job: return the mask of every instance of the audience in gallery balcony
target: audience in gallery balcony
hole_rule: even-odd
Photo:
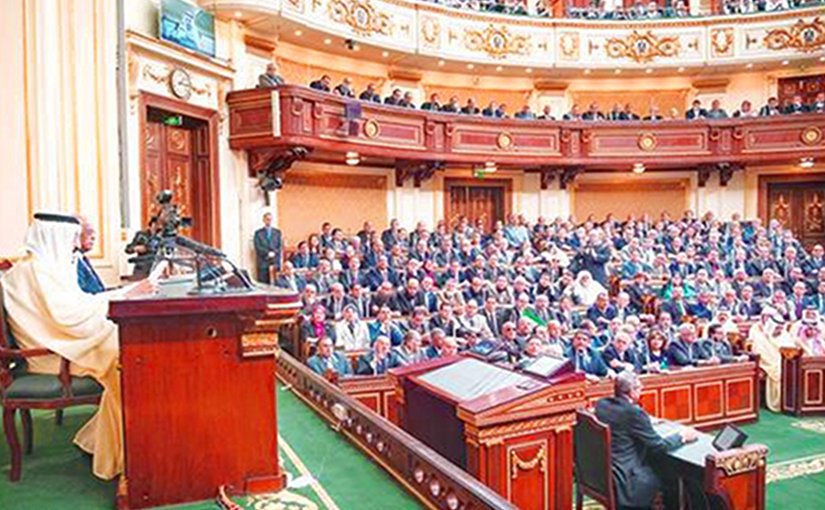
[[[658,121],[664,119],[655,103],[651,101],[647,115],[642,116],[632,110],[632,106],[629,102],[623,106],[617,102],[608,113],[601,112],[597,102],[592,102],[586,111],[582,113],[578,104],[573,104],[568,112],[562,115],[562,120],[600,121]],[[796,95],[784,105],[780,105],[777,97],[770,97],[767,103],[759,109],[758,114],[754,112],[750,101],[745,100],[732,116],[736,118],[811,113],[825,113],[825,92],[819,92],[810,104],[805,104],[801,95]],[[458,96],[451,96],[448,103],[442,105],[439,94],[434,93],[419,107],[425,111],[497,118],[509,118],[506,105],[491,101],[482,110],[474,97],[468,97],[463,107]],[[365,89],[357,96],[358,100],[405,108],[416,109],[412,92],[394,88],[391,94],[382,100],[374,83],[368,83]],[[703,108],[701,100],[695,99],[683,116],[687,120],[710,119],[726,119],[730,115],[721,107],[720,99],[713,99],[709,109]],[[347,76],[333,88],[331,76],[325,74],[308,85],[312,89],[354,99],[356,96],[351,79]],[[533,112],[529,105],[525,105],[514,113],[513,118],[525,120],[555,120],[551,107],[546,104],[539,115]],[[277,74],[278,68],[276,63],[270,63],[263,74],[259,76],[258,87],[266,88],[285,84],[284,78]],[[677,109],[673,108],[668,113],[668,119],[678,119],[680,115]]]
[[[409,232],[395,221],[382,232],[366,221],[358,234],[349,236],[325,222],[316,244],[304,241],[283,271],[294,278],[294,265],[304,265],[300,273],[304,281],[301,337],[303,344],[320,352],[308,363],[321,374],[382,373],[390,368],[464,351],[498,362],[524,367],[543,355],[566,357],[590,378],[612,377],[623,371],[655,372],[688,366],[712,366],[751,360],[744,342],[731,343],[731,338],[749,339],[762,359],[778,359],[780,347],[797,345],[806,355],[825,356],[825,249],[817,243],[807,252],[793,233],[774,220],[765,226],[758,220],[744,221],[736,215],[724,222],[709,214],[697,219],[689,210],[682,218],[631,216],[622,222],[610,216],[599,222],[591,218],[580,224],[562,219],[529,223],[520,215],[512,215],[489,230],[462,217],[449,226],[442,220],[431,231],[421,221]],[[330,352],[329,346],[358,361],[344,370]],[[778,409],[777,373],[771,368],[770,408]],[[316,260],[308,265],[307,249],[311,244]],[[277,278],[278,285],[295,289],[288,279]],[[333,258],[344,270],[328,272]]]

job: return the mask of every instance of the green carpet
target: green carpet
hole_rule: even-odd
[[[279,418],[282,449],[281,458],[290,479],[295,479],[309,472],[317,483],[295,486],[278,495],[266,495],[236,499],[242,506],[259,510],[286,508],[298,510],[350,510],[417,509],[422,507],[388,475],[333,430],[292,393],[279,388]],[[0,510],[30,509],[34,510],[65,509],[112,509],[116,483],[99,481],[91,475],[90,459],[71,445],[71,437],[93,412],[91,406],[67,410],[63,427],[55,426],[52,412],[34,412],[35,452],[24,458],[22,481],[14,485],[8,482],[9,459],[5,441],[0,441]],[[762,411],[759,422],[742,427],[750,436],[749,442],[765,443],[769,448],[767,499],[768,508],[821,508],[825,492],[825,418],[800,419]],[[211,500],[173,508],[188,510],[215,509],[216,505]]]
[[[290,480],[303,475],[283,448],[294,452],[332,502],[331,508],[311,485],[289,489],[281,499],[268,495],[235,499],[242,506],[261,510],[287,508],[296,510],[373,509],[420,509],[420,505],[386,473],[335,432],[290,392],[278,389],[280,435],[285,444],[281,451],[281,458]],[[24,457],[22,480],[14,485],[8,481],[9,457],[4,435],[0,444],[0,509],[5,510],[74,510],[113,509],[116,482],[103,482],[91,476],[91,460],[71,444],[71,437],[93,413],[94,407],[80,407],[65,411],[63,427],[55,426],[53,412],[34,412],[34,453]],[[218,506],[210,500],[199,503],[173,506],[183,510],[214,510]],[[284,505],[283,497],[288,498],[289,505]]]

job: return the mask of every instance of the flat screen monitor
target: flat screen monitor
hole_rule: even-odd
[[[724,451],[740,447],[744,444],[748,436],[739,428],[733,425],[726,425],[723,429],[718,432],[712,443],[715,448],[720,451]]]
[[[536,376],[544,378],[551,378],[567,368],[569,360],[565,358],[558,358],[551,356],[540,356],[528,365],[524,366],[523,371]]]
[[[211,57],[215,57],[215,27],[214,16],[195,5],[183,0],[162,0],[159,12],[160,25],[159,30],[161,39],[175,43],[195,51],[202,53]]]

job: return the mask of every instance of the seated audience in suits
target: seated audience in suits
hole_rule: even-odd
[[[400,365],[397,355],[391,350],[390,339],[382,335],[376,338],[374,343],[370,352],[361,356],[358,360],[356,370],[356,374],[361,375],[379,375],[384,374],[390,369]]]
[[[345,77],[340,84],[336,86],[333,90],[334,93],[340,95],[344,97],[354,98],[355,96],[350,78]]]
[[[641,372],[642,368],[642,364],[639,355],[633,347],[633,340],[625,331],[618,331],[614,337],[612,342],[603,349],[602,354],[603,360],[612,371],[617,373],[626,370]]]
[[[397,104],[397,106],[415,109],[414,99],[412,93],[408,91],[404,93],[402,98]]]
[[[447,113],[459,113],[461,108],[458,97],[456,96],[452,96],[447,104],[446,104],[441,107],[441,111]]]
[[[317,343],[317,349],[316,354],[312,356],[307,360],[307,364],[315,373],[325,376],[332,373],[342,376],[351,375],[352,371],[350,363],[346,356],[339,352],[333,351],[333,342],[331,338],[327,337],[322,337]]]
[[[368,83],[368,84],[364,91],[360,92],[359,99],[363,101],[367,101],[377,103],[381,103],[380,97],[376,90],[374,83]]]
[[[392,90],[392,92],[390,96],[385,97],[383,103],[386,105],[390,105],[397,106],[402,101],[403,97],[402,93],[400,89],[397,88]]]
[[[461,113],[467,115],[479,115],[481,112],[477,106],[473,98],[468,98],[464,107],[461,108]]]
[[[538,117],[538,119],[543,120],[555,120],[555,118],[552,114],[552,109],[550,105],[545,105],[542,110],[542,112]]]
[[[759,116],[770,116],[781,115],[782,113],[779,107],[779,103],[777,97],[770,97],[765,105],[761,108],[759,112]]]
[[[727,112],[722,108],[719,99],[714,99],[711,104],[711,108],[707,111],[706,116],[709,119],[723,119],[728,118]]]
[[[391,318],[391,309],[387,306],[382,306],[379,310],[375,321],[369,324],[371,342],[375,342],[379,336],[385,336],[390,340],[393,346],[399,346],[403,341],[403,333],[399,327]]]
[[[86,255],[94,246],[96,239],[96,232],[94,227],[88,219],[82,216],[77,216],[81,226],[77,262],[77,276],[80,289],[84,292],[90,294],[96,294],[106,291],[105,286]]]
[[[733,117],[739,118],[743,118],[756,117],[757,113],[752,107],[752,103],[747,100],[743,100],[740,107],[735,113],[734,111]]]
[[[667,338],[659,329],[653,329],[648,334],[646,340],[647,348],[644,354],[643,369],[646,372],[658,372],[668,368],[666,346],[667,348]]]
[[[598,326],[607,325],[616,317],[616,309],[609,301],[608,292],[599,292],[595,302],[587,309],[587,318],[593,322]]]
[[[708,113],[706,109],[702,108],[700,100],[696,99],[692,103],[692,105],[690,109],[685,112],[685,118],[689,120],[697,120],[702,118],[706,118]]]
[[[300,241],[296,248],[296,252],[291,256],[290,261],[295,269],[309,269],[317,267],[319,261],[317,253],[312,253],[309,248],[307,241]]]
[[[277,287],[290,290],[296,293],[302,293],[306,286],[306,281],[302,275],[296,274],[293,264],[288,261],[284,263],[283,270],[277,277],[274,283]]]
[[[531,110],[530,105],[524,105],[519,111],[514,114],[514,118],[518,119],[527,120],[536,120],[536,115]]]
[[[436,111],[440,111],[442,107],[439,96],[436,92],[430,95],[429,100],[421,104],[421,110]]]
[[[425,298],[424,294],[420,289],[419,281],[414,278],[407,279],[407,282],[403,289],[396,296],[396,302],[398,307],[398,311],[403,315],[407,316],[411,315],[414,309],[421,306],[425,306]]]
[[[316,90],[327,92],[331,92],[331,77],[325,74],[320,78],[310,83],[309,87]]]
[[[684,323],[679,326],[679,333],[677,338],[669,344],[667,349],[668,365],[673,367],[696,366],[709,359],[710,355],[697,341],[696,329],[694,325],[689,323]]]
[[[446,335],[443,330],[436,328],[431,330],[430,335],[430,345],[425,349],[425,353],[428,359],[434,359],[442,357],[444,354],[444,344],[446,337]]]
[[[825,113],[825,92],[818,92],[813,102],[809,106],[809,112],[814,113]]]
[[[590,346],[591,340],[591,335],[587,332],[581,329],[574,332],[568,352],[567,357],[572,361],[576,371],[584,372],[589,377],[602,377],[608,375],[608,368],[603,359],[600,352],[594,349]]]
[[[588,110],[582,114],[581,119],[591,121],[605,120],[605,117],[603,113],[599,111],[598,103],[592,102]]]
[[[797,95],[799,94],[793,96],[792,100],[785,108],[783,113],[788,114],[800,114],[808,112],[808,106],[803,103],[801,95]]]
[[[718,359],[718,363],[728,363],[748,360],[748,356],[744,354],[738,356],[734,354],[732,346],[726,337],[724,330],[720,324],[711,324],[708,328],[708,338],[701,340],[700,345],[701,347],[709,357],[706,362],[713,365]]]
[[[324,306],[326,311],[327,317],[334,321],[338,321],[342,318],[344,309],[346,305],[346,297],[343,285],[337,282],[331,285],[330,289],[330,293],[324,300]]]
[[[406,332],[402,345],[393,349],[400,365],[407,365],[419,363],[429,359],[421,344],[421,336],[417,331],[411,330]]]
[[[341,348],[347,351],[368,349],[371,344],[370,332],[367,323],[359,318],[356,307],[351,304],[349,304],[344,307],[342,319],[335,324],[336,347]]]
[[[271,62],[267,65],[265,73],[259,75],[257,87],[260,88],[276,87],[285,83],[284,79],[278,74],[278,68],[276,63]]]
[[[347,296],[347,303],[355,306],[359,316],[360,317],[365,320],[374,316],[372,309],[372,299],[364,288],[359,284],[353,284]]]
[[[615,380],[614,397],[604,397],[596,403],[595,414],[598,419],[609,427],[611,434],[611,450],[612,468],[616,502],[620,508],[650,508],[659,491],[672,489],[675,484],[665,484],[652,464],[656,455],[675,449],[682,445],[696,440],[698,436],[694,430],[687,428],[681,428],[679,433],[665,437],[660,436],[654,429],[649,416],[638,403],[642,389],[642,383],[633,371],[623,371]],[[666,496],[664,501],[672,501],[674,496]]]

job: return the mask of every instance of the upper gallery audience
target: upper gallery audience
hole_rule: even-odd
[[[310,88],[358,100],[405,108],[417,108],[412,93],[395,87],[382,101],[374,83],[368,83],[363,91],[357,94],[350,78],[346,77],[335,87],[331,88],[332,78],[326,74],[309,84]],[[578,104],[573,104],[568,112],[563,114],[561,118],[568,121],[660,121],[666,118],[660,114],[657,104],[651,102],[648,108],[648,114],[643,117],[634,111],[630,102],[623,105],[616,103],[607,113],[601,110],[598,103],[592,102],[584,113]],[[751,102],[746,100],[742,102],[740,108],[733,113],[733,117],[745,117],[787,115],[806,113],[825,113],[825,92],[821,92],[807,105],[798,94],[784,105],[780,105],[776,97],[772,97],[756,113]],[[469,97],[462,106],[458,96],[451,96],[447,103],[442,103],[438,93],[432,93],[427,100],[420,105],[420,109],[435,112],[501,118],[508,118],[506,105],[491,101],[482,109],[475,98]],[[701,100],[695,99],[688,110],[684,112],[684,118],[689,120],[708,119],[727,119],[729,115],[718,98],[712,101],[709,109],[703,108]],[[541,114],[534,113],[529,105],[524,105],[513,114],[513,118],[524,120],[538,120],[549,121],[556,120],[549,105],[542,106]],[[259,77],[259,87],[272,87],[284,84],[284,80],[277,74],[277,67],[274,63],[267,66],[267,71]],[[680,114],[677,108],[671,108],[666,117],[670,120],[678,119]]]
[[[762,357],[768,380],[767,402],[771,409],[778,409],[778,347],[796,344],[808,354],[822,354],[825,304],[825,250],[817,244],[809,251],[775,220],[765,227],[759,220],[743,221],[737,216],[724,222],[708,214],[698,219],[689,210],[682,218],[628,217],[624,222],[610,216],[599,223],[590,217],[580,224],[560,219],[530,223],[517,214],[489,229],[461,217],[451,226],[440,220],[432,231],[420,222],[409,232],[394,220],[384,232],[367,222],[357,235],[347,236],[327,223],[293,254],[279,285],[292,287],[296,265],[305,280],[302,341],[311,345],[325,339],[336,349],[363,354],[353,373],[381,373],[392,366],[417,362],[457,350],[470,352],[494,362],[525,366],[541,355],[564,356],[589,377],[614,376],[625,371],[654,372],[689,366],[710,366],[746,361],[750,356],[728,340],[728,334],[749,333],[754,351]],[[330,271],[329,255],[341,264],[341,270]],[[317,298],[319,287],[325,296]]]

